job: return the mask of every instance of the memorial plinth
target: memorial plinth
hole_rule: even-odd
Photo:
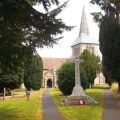
[[[86,104],[90,104],[95,105],[93,104],[98,104],[98,102],[94,100],[94,99],[89,96],[86,95],[81,85],[80,74],[80,66],[79,68],[80,64],[80,60],[79,57],[75,57],[77,58],[74,58],[75,68],[75,85],[73,89],[72,94],[65,99],[62,103],[62,105],[75,105]]]

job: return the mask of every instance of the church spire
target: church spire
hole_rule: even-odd
[[[85,9],[84,5],[83,7],[82,14],[80,28],[79,35],[80,37],[81,33],[87,33],[85,34],[89,35],[89,30],[87,20]]]

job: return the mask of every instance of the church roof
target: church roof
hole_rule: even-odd
[[[65,62],[70,60],[70,58],[54,58],[42,57],[43,65],[43,69],[57,69]]]
[[[98,41],[96,41],[93,37],[89,35],[89,36],[85,33],[81,33],[81,37],[80,35],[73,43],[72,46],[79,44],[85,43],[86,44],[99,44]]]
[[[83,43],[88,44],[99,44],[98,41],[96,41],[93,37],[89,35],[89,29],[88,25],[87,20],[85,9],[85,7],[83,7],[81,21],[79,35],[76,40],[75,40],[71,46],[75,46],[75,45]]]

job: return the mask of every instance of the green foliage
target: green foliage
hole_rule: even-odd
[[[23,82],[24,70],[23,68],[19,67],[18,67],[16,71],[14,70],[9,70],[9,68],[7,72],[5,72],[1,71],[0,74],[0,78],[1,76],[0,81],[0,92],[4,92],[3,91],[4,86],[8,91],[8,89],[11,90],[12,88],[12,90],[19,87],[22,83]]]
[[[49,46],[51,47],[58,42],[58,40],[63,37],[59,35],[63,33],[64,30],[70,31],[72,27],[68,26],[59,18],[57,16],[65,7],[67,3],[66,1],[63,5],[62,5],[51,11],[49,11],[50,6],[53,4],[59,5],[59,1],[57,0],[22,0],[24,1],[18,0],[3,0],[1,1],[0,2],[0,52],[0,67],[3,71],[7,71],[7,68],[12,69],[17,69],[18,66],[22,66],[23,61],[31,59],[32,56],[35,51],[36,47],[40,48],[45,46]],[[40,12],[35,9],[34,9],[33,5],[36,5],[39,4],[43,5],[46,11],[45,13]],[[61,37],[56,37],[58,35]]]
[[[62,38],[61,34],[62,34],[64,30],[69,31],[72,27],[68,26],[59,18],[56,16],[66,7],[67,3],[66,1],[63,5],[58,6],[55,10],[49,11],[50,6],[53,4],[58,5],[60,1],[56,0],[5,0],[1,0],[0,3],[0,84],[0,88],[3,89],[3,87],[9,87],[13,89],[13,88],[20,87],[18,86],[22,83],[21,77],[22,79],[23,72],[21,73],[22,75],[19,75],[19,68],[23,68],[27,60],[28,64],[31,60],[33,55],[36,50],[36,47],[40,48],[45,46],[49,46],[52,47],[54,43],[55,44]],[[34,74],[34,77],[31,77],[32,81],[35,77],[35,79],[32,83],[31,82],[31,81],[28,82],[30,85],[33,84],[33,89],[37,89],[41,86],[37,85],[41,83],[35,80],[42,77],[40,77]],[[37,5],[40,4],[40,7],[44,6],[46,12],[36,11],[38,10],[34,9],[34,5]],[[31,73],[36,70],[36,68],[34,71],[30,70],[30,74]],[[58,35],[61,37],[56,37]],[[29,71],[28,73],[25,74],[29,74]]]
[[[106,13],[110,14],[115,12],[115,9],[113,5],[115,3],[111,4],[110,0],[91,0],[91,2],[89,3],[95,4],[99,6],[102,11],[103,9],[106,15]]]
[[[119,53],[120,49],[120,26],[118,23],[117,25],[116,19],[112,16],[104,16],[100,26],[100,39],[99,37],[100,45],[100,49],[102,53],[103,57],[103,61],[102,61],[104,69],[104,71],[107,77],[108,75],[111,80],[118,80],[116,81],[120,82],[120,66],[119,68],[120,64],[120,51]]]
[[[57,83],[59,88],[62,92],[64,95],[69,95],[73,92],[72,91],[75,84],[75,68],[74,63],[70,62],[67,62],[63,64],[57,72],[58,78]]]
[[[42,63],[42,59],[41,58],[37,56],[33,56],[31,64],[27,65],[26,65],[25,69],[24,82],[25,86],[28,90],[32,89],[35,90],[39,90],[41,86],[41,83],[43,71],[41,70],[43,70]]]
[[[111,85],[112,83],[112,78],[111,80],[109,74],[106,73],[108,72],[105,72],[104,68],[103,70],[103,74],[105,78],[105,82],[109,84],[108,85],[112,86]]]
[[[99,35],[100,47],[101,52],[103,57],[102,62],[103,66],[103,70],[106,80],[107,83],[111,85],[111,81],[112,83],[114,80],[118,81],[120,87],[120,69],[120,65],[120,32],[119,16],[120,10],[120,1],[118,0],[91,0],[92,5],[93,4],[96,4],[103,10],[105,14],[100,13],[103,15],[100,17],[94,17],[95,20],[99,22],[100,31]],[[97,13],[94,13],[94,15],[96,14],[96,16],[99,14]]]
[[[96,56],[88,51],[86,48],[81,55],[80,58],[81,59],[84,61],[81,63],[81,65],[84,69],[86,73],[88,80],[89,84],[92,83],[90,84],[94,84],[94,80],[96,77],[96,72],[98,69],[98,64],[100,60],[98,56]]]
[[[119,16],[120,8],[119,10],[120,6],[120,1],[118,0],[91,0],[91,2],[90,3],[98,5],[101,10],[105,12],[95,12],[91,14],[94,16],[94,21],[98,23],[98,25],[100,25],[104,16],[108,15],[109,16],[114,16],[116,20],[117,23],[119,23]]]
[[[64,95],[70,95],[72,92],[73,88],[75,85],[75,66],[73,62],[65,62],[60,68],[57,72],[58,78],[57,83],[59,88],[62,92]],[[81,84],[84,89],[86,89],[88,86],[87,78],[85,72],[83,68],[81,67],[80,73],[81,79]]]
[[[88,78],[86,73],[83,67],[81,65],[80,68],[80,73],[81,85],[83,88],[84,89],[88,88],[89,86]]]

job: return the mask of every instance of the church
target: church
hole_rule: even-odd
[[[91,53],[93,53],[97,56],[99,56],[99,45],[98,41],[96,41],[91,35],[90,37],[89,29],[88,25],[87,20],[85,9],[84,7],[83,7],[81,19],[79,34],[77,38],[73,43],[71,46],[72,52],[72,58],[73,58],[77,55],[83,52],[84,49],[88,49]],[[57,81],[56,83],[57,79],[56,70],[60,68],[61,65],[65,62],[70,60],[70,58],[42,58],[43,62],[43,76],[42,87],[57,87]]]
[[[90,36],[89,28],[88,26],[86,14],[85,9],[85,7],[83,7],[81,21],[80,27],[79,34],[77,38],[73,43],[71,47],[72,49],[72,57],[75,57],[77,53],[78,54],[80,54],[85,50],[83,49],[88,49],[89,51],[97,56],[99,56],[99,45],[98,41],[93,38],[95,37]]]
[[[57,85],[57,79],[56,70],[60,68],[63,63],[70,60],[69,58],[49,58],[45,57],[47,58],[42,58],[43,64],[43,76],[42,87],[46,87],[44,88],[49,87],[55,87],[56,89]]]

